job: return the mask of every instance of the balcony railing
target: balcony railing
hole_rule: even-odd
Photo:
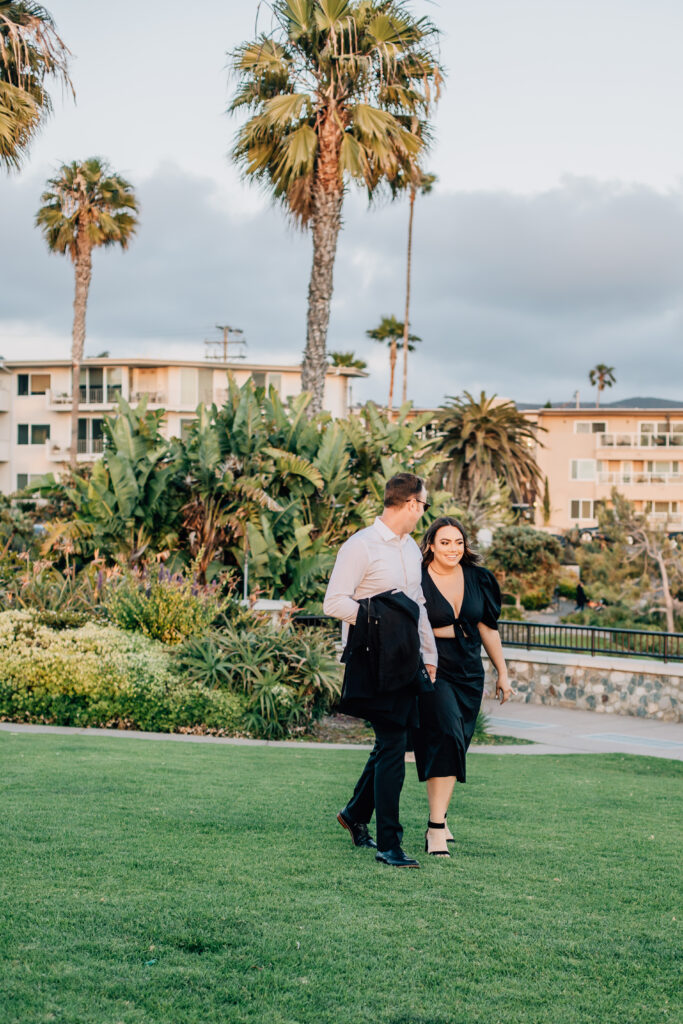
[[[145,398],[147,399],[148,404],[163,404],[167,403],[167,396],[163,391],[145,390],[139,390],[131,393],[130,400],[134,403],[139,402]]]
[[[80,455],[98,455],[102,453],[104,448],[104,438],[87,439],[79,438],[77,441],[77,453]]]
[[[598,483],[616,485],[654,485],[658,484],[669,485],[683,483],[683,474],[679,473],[645,472],[598,472]]]
[[[603,433],[596,435],[598,447],[639,447],[652,448],[683,447],[683,431],[677,430],[666,433],[620,432]]]

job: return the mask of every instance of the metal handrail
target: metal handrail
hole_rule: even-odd
[[[503,645],[533,649],[557,650],[620,657],[655,658],[664,661],[683,661],[683,633],[672,633],[609,627],[598,627],[569,624],[551,624],[501,619],[498,625]],[[320,626],[337,620],[325,615],[303,615],[294,616],[293,621],[303,625]]]

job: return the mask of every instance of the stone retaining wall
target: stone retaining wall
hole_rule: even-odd
[[[518,702],[553,705],[610,714],[622,714],[671,721],[683,721],[683,663],[666,663],[653,659],[616,658],[551,651],[540,651],[506,647],[504,651],[513,688],[517,691],[512,699]],[[490,691],[494,675],[488,660],[484,659],[486,670],[486,686]]]

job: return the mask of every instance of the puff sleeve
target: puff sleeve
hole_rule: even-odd
[[[501,593],[499,585],[492,571],[478,566],[477,571],[478,581],[483,601],[483,610],[481,622],[491,629],[498,629],[498,621],[501,611]]]

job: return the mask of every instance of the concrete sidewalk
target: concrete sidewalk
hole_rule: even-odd
[[[501,706],[494,700],[485,699],[482,710],[488,715],[490,733],[532,740],[535,746],[507,747],[498,746],[471,748],[476,751],[491,753],[561,754],[566,753],[602,753],[613,752],[635,754],[683,760],[683,724],[664,722],[632,716],[599,713],[545,705],[511,702]]]
[[[491,733],[533,740],[533,745],[509,746],[472,746],[472,753],[523,755],[594,753],[625,753],[683,760],[683,725],[627,716],[609,715],[542,705],[510,703],[500,707],[497,702],[485,699],[483,709],[488,716]],[[39,733],[75,736],[101,736],[109,738],[251,746],[270,746],[303,749],[370,750],[370,745],[256,740],[198,735],[138,732],[129,730],[88,729],[67,727],[0,723],[0,730],[9,733]]]

